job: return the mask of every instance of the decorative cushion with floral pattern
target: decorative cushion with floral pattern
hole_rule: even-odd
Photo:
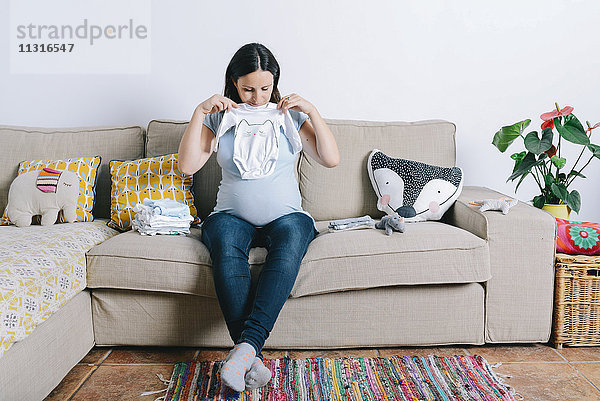
[[[584,222],[571,221],[563,219],[556,218],[557,226],[557,252],[571,254],[600,255],[600,223]]]

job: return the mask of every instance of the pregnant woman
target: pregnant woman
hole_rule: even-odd
[[[294,285],[300,265],[310,243],[318,233],[314,220],[301,206],[301,198],[294,168],[300,150],[325,167],[335,167],[339,162],[339,153],[335,139],[315,106],[297,94],[281,96],[277,87],[280,76],[280,67],[272,53],[262,44],[251,43],[243,46],[234,54],[226,70],[224,95],[215,94],[197,106],[179,145],[178,162],[180,172],[191,175],[203,167],[213,151],[217,151],[217,161],[222,169],[222,178],[218,191],[216,208],[202,223],[202,241],[210,251],[216,294],[231,337],[235,345],[226,358],[219,373],[224,384],[237,391],[251,390],[266,385],[272,376],[263,363],[262,348],[272,329],[278,316]],[[258,246],[265,247],[268,253],[253,295],[248,257],[250,249]]]

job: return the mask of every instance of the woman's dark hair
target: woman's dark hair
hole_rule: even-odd
[[[278,103],[281,97],[277,86],[280,74],[280,68],[278,63],[272,53],[264,45],[257,43],[250,43],[241,47],[233,56],[226,70],[224,96],[229,98],[235,102],[240,103],[241,99],[234,84],[241,77],[258,70],[268,71],[272,73],[274,78],[272,92],[270,102]]]

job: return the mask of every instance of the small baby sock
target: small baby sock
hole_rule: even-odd
[[[270,369],[265,366],[260,358],[256,357],[250,369],[245,376],[246,390],[253,390],[264,386],[268,383],[271,378],[271,373]]]
[[[238,344],[231,350],[226,359],[219,372],[223,383],[234,390],[240,392],[245,390],[245,374],[250,368],[255,358],[256,352],[253,346],[248,343],[243,342]]]

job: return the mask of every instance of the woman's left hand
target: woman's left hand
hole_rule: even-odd
[[[298,95],[294,93],[289,95],[282,97],[277,106],[277,108],[282,109],[284,112],[291,109],[297,111],[309,114],[315,109],[314,105],[313,105],[305,99]]]

